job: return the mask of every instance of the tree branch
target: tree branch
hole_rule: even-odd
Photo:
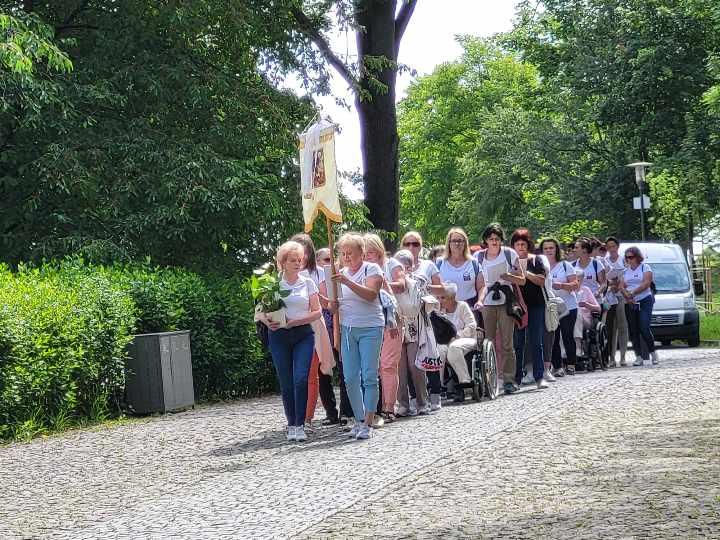
[[[298,8],[291,8],[291,11],[298,24],[299,30],[304,34],[316,45],[330,65],[335,68],[338,72],[353,89],[356,89],[358,83],[350,69],[332,50],[328,42],[322,35],[318,29],[304,12]]]
[[[395,20],[395,55],[397,59],[402,38],[411,18],[417,3],[417,0],[403,0],[403,4]]]

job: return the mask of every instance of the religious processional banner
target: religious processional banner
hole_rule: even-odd
[[[310,127],[300,136],[299,145],[300,150],[301,190],[305,232],[309,233],[312,229],[315,220],[320,212],[326,215],[328,219],[334,222],[342,223],[342,214],[339,199],[338,191],[337,168],[335,154],[335,125],[328,121],[322,119]]]

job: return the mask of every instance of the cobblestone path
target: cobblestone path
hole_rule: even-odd
[[[285,443],[280,400],[274,397],[209,407],[113,428],[79,432],[0,448],[0,538],[189,538],[571,538],[720,538],[720,351],[678,349],[664,352],[660,367],[624,368],[563,378],[544,391],[529,390],[491,402],[449,405],[433,416],[400,421],[378,431],[370,441],[349,441],[337,429],[318,429],[306,444]]]

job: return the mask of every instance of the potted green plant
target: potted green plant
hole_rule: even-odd
[[[286,313],[286,307],[283,299],[290,295],[290,290],[281,290],[280,285],[281,277],[272,264],[268,264],[263,267],[254,271],[252,276],[249,280],[248,285],[252,296],[256,303],[256,311],[262,312],[265,316],[267,320],[278,323],[282,328],[287,324]]]

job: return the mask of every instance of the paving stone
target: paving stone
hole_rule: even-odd
[[[373,439],[363,442],[350,441],[339,429],[317,429],[306,444],[286,443],[280,401],[276,396],[208,407],[113,428],[79,432],[0,448],[0,470],[4,471],[0,494],[0,539],[10,538],[521,538],[720,538],[720,351],[694,349],[663,351],[660,367],[624,368],[563,378],[544,391],[529,390],[491,402],[450,405],[432,416],[399,421],[378,431]]]

